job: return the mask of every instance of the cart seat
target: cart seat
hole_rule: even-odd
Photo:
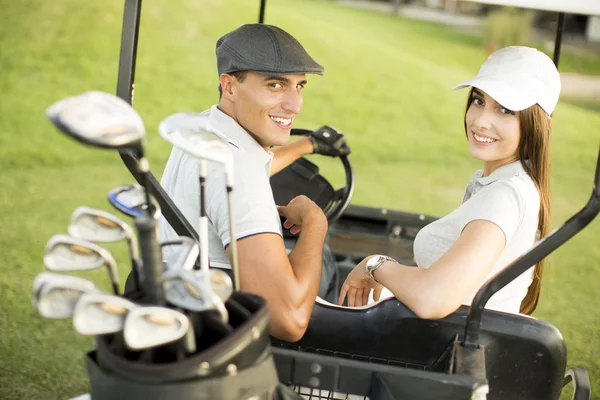
[[[457,336],[462,340],[468,310],[468,306],[461,306],[456,312],[445,318],[438,320],[422,320],[396,299],[387,299],[374,304],[358,308],[347,308],[320,301],[315,305],[306,334],[299,342],[290,343],[272,339],[273,346],[307,352],[436,372],[448,373],[451,365],[450,358],[453,340]],[[543,321],[526,316],[486,310],[482,319],[481,344],[485,346],[486,371],[490,389],[488,399],[558,399],[566,369],[566,347],[562,336],[558,329]]]

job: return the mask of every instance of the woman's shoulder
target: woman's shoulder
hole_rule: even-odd
[[[498,190],[508,191],[509,190],[519,196],[520,200],[527,203],[532,202],[536,204],[539,203],[539,193],[535,184],[531,177],[527,173],[523,172],[522,174],[517,174],[511,177],[494,182],[494,183]]]
[[[492,182],[481,191],[485,193],[485,199],[481,199],[485,203],[491,203],[495,205],[498,212],[505,214],[505,216],[514,215],[521,219],[536,218],[539,212],[540,202],[539,192],[530,176],[526,174],[519,174],[514,176]]]
[[[539,194],[535,184],[532,179],[523,167],[520,161],[517,161],[504,166],[498,169],[488,176],[477,179],[477,182],[482,186],[481,190],[487,192],[493,192],[498,194],[511,195],[516,197],[521,201],[539,203]]]

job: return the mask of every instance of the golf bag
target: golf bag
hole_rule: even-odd
[[[269,317],[265,302],[262,298],[247,293],[235,292],[226,304],[230,316],[229,327],[209,312],[193,313],[188,317],[193,321],[197,350],[191,354],[186,354],[181,342],[142,351],[129,351],[123,344],[122,333],[98,336],[96,350],[89,352],[86,356],[92,400],[104,400],[125,399],[129,400],[190,399],[298,399],[297,395],[286,388],[280,386],[271,351],[268,329]]]

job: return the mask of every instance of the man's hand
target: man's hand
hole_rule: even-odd
[[[289,229],[292,234],[297,234],[302,230],[302,226],[307,223],[317,223],[324,224],[326,230],[327,220],[323,212],[319,206],[303,194],[292,199],[287,206],[277,206],[280,215],[287,218],[283,225],[285,229]]]
[[[341,288],[339,297],[338,304],[342,305],[347,294],[348,297],[348,306],[352,307],[357,306],[362,306],[367,304],[371,289],[373,289],[374,293],[373,297],[375,301],[379,300],[383,287],[382,285],[374,281],[366,274],[365,265],[370,256],[361,261],[350,273]]]
[[[318,154],[326,155],[334,157],[342,156],[346,156],[350,154],[351,150],[347,144],[344,135],[342,134],[334,128],[326,125],[307,135],[313,146],[313,153]]]

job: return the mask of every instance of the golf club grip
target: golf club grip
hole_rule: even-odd
[[[135,224],[138,231],[141,254],[143,262],[141,271],[142,273],[140,277],[142,290],[147,301],[153,304],[160,305],[165,305],[165,298],[162,283],[163,266],[160,245],[157,237],[156,222],[153,218],[145,215],[136,218]]]

